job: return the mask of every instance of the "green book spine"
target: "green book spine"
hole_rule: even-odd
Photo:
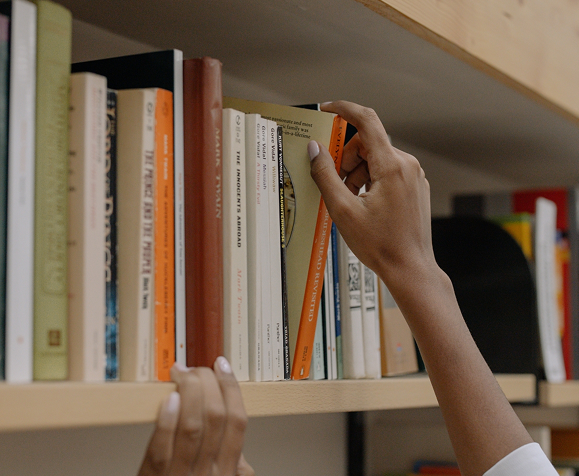
[[[7,206],[7,171],[8,149],[7,135],[8,131],[8,94],[9,72],[9,18],[0,14],[0,380],[5,379],[5,344],[6,290],[6,254],[7,238],[6,234]]]
[[[53,380],[66,379],[68,373],[67,350],[68,283],[67,279],[68,173],[68,98],[71,58],[72,16],[67,9],[48,0],[37,0],[37,87],[36,112],[35,247],[34,280],[34,356],[33,379],[38,380]]]

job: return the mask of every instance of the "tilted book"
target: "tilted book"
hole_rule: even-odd
[[[247,218],[245,140],[246,135],[245,124],[245,113],[231,109],[223,109],[223,259],[224,269],[223,273],[224,283],[224,352],[238,381],[249,381],[248,305],[247,225]]]
[[[183,54],[181,50],[172,49],[97,60],[72,64],[72,72],[88,71],[103,75],[108,78],[108,87],[115,89],[160,88],[173,92],[174,138],[174,191],[175,231],[174,235],[175,243],[175,303],[176,325],[176,360],[185,366],[185,282],[184,215],[183,146]]]
[[[117,194],[117,90],[108,89],[107,94],[107,124],[106,129],[107,137],[106,141],[105,182],[105,283],[106,295],[105,338],[106,360],[106,380],[119,380],[119,370],[118,353],[119,349],[118,302],[118,268],[117,209],[118,205]]]
[[[293,353],[292,378],[307,378],[321,293],[327,241],[331,224],[324,206],[320,207],[321,195],[310,175],[310,163],[307,151],[307,145],[310,140],[316,140],[329,148],[332,141],[337,144],[333,151],[342,151],[343,133],[345,129],[345,122],[341,120],[334,125],[335,115],[323,112],[273,104],[229,98],[224,98],[224,105],[249,113],[257,113],[266,118],[275,121],[283,127],[284,166],[287,173],[285,190],[286,260],[286,268],[290,349]],[[296,346],[302,313],[308,325],[303,327],[302,338],[306,344],[296,351]],[[321,223],[316,234],[317,223]],[[331,141],[333,132],[336,140]],[[313,266],[310,274],[310,262]]]
[[[148,381],[152,379],[152,342],[154,318],[154,225],[155,119],[156,89],[130,89],[118,91],[117,152],[117,178],[120,185],[117,190],[118,204],[118,242],[120,379],[126,381]]]
[[[33,275],[34,233],[35,113],[36,79],[36,34],[37,6],[25,0],[13,0],[0,3],[0,13],[10,17],[10,56],[8,140],[7,243],[6,272],[6,322],[5,369],[7,382],[30,382],[33,372],[33,329],[34,279]]]
[[[261,118],[259,114],[246,114],[246,191],[247,211],[246,215],[247,223],[247,256],[248,318],[249,370],[249,377],[251,381],[262,381],[262,326],[261,319],[262,315],[261,296],[261,253],[259,237],[259,222],[257,212],[262,196],[260,184],[261,172],[261,137],[260,130]]]
[[[67,326],[68,299],[66,249],[67,245],[68,119],[68,96],[71,56],[72,17],[69,10],[49,0],[37,0],[37,77],[36,100],[35,224],[34,321],[34,380],[66,379],[68,371],[67,357],[68,351]]]
[[[185,267],[187,329],[186,333],[187,351],[187,365],[212,367],[217,357],[223,354],[223,257],[222,228],[223,224],[222,201],[222,100],[221,63],[215,59],[206,57],[184,60],[184,112],[185,152],[184,185],[185,247],[186,260]]]
[[[105,268],[104,264],[105,232],[105,160],[107,83],[104,77],[90,73],[79,73],[71,75],[70,113],[69,206],[68,248],[69,298],[68,310],[69,344],[69,379],[85,381],[103,381],[105,377]]]
[[[156,92],[155,121],[155,158],[154,219],[155,226],[154,239],[155,274],[154,309],[153,376],[153,380],[170,381],[170,371],[175,361],[175,259],[174,252],[175,248],[174,233],[174,177],[173,168],[174,162],[173,131],[173,92],[157,87]]]

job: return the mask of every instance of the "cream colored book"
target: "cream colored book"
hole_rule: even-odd
[[[223,109],[223,116],[223,229],[224,325],[224,352],[238,381],[249,381],[248,304],[247,246],[246,194],[245,127],[245,113],[232,109]]]
[[[105,380],[105,264],[104,260],[105,220],[105,155],[107,83],[106,78],[90,73],[76,73],[71,76],[70,112],[69,205],[68,264],[69,282],[69,379],[94,382]]]
[[[155,115],[156,89],[118,90],[117,153],[118,248],[120,379],[126,381],[147,381],[152,379],[153,358],[152,354],[153,344],[152,339],[154,328],[154,181],[155,159]]]
[[[361,293],[362,299],[362,322],[364,341],[364,350],[365,372],[367,378],[381,378],[380,339],[379,315],[377,307],[377,285],[376,276],[374,272],[362,263],[360,261],[360,269],[362,274],[361,281],[362,289]]]

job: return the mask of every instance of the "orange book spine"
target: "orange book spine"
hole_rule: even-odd
[[[322,197],[320,199],[319,208],[306,285],[291,374],[291,379],[307,379],[309,375],[315,332],[320,301],[327,255],[327,250],[332,222]],[[342,117],[336,116],[333,124],[329,149],[338,173],[340,169],[347,122]]]
[[[154,253],[155,259],[155,304],[154,308],[155,322],[154,359],[155,363],[154,376],[158,381],[170,381],[170,370],[175,360],[175,317],[174,216],[173,148],[173,94],[169,91],[162,89],[158,89],[156,106],[155,147],[156,151],[155,202],[155,249]]]

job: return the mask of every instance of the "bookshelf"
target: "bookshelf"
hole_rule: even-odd
[[[69,382],[37,383],[26,385],[0,385],[0,432],[4,431],[46,429],[150,423],[156,419],[160,401],[176,387],[171,383],[131,383],[119,382],[100,384]],[[438,406],[428,377],[421,375],[412,376],[374,380],[258,382],[241,382],[241,388],[248,416],[255,417],[371,410],[407,409]],[[529,375],[497,375],[498,381],[509,400],[513,402],[529,402],[535,399],[536,378]]]

